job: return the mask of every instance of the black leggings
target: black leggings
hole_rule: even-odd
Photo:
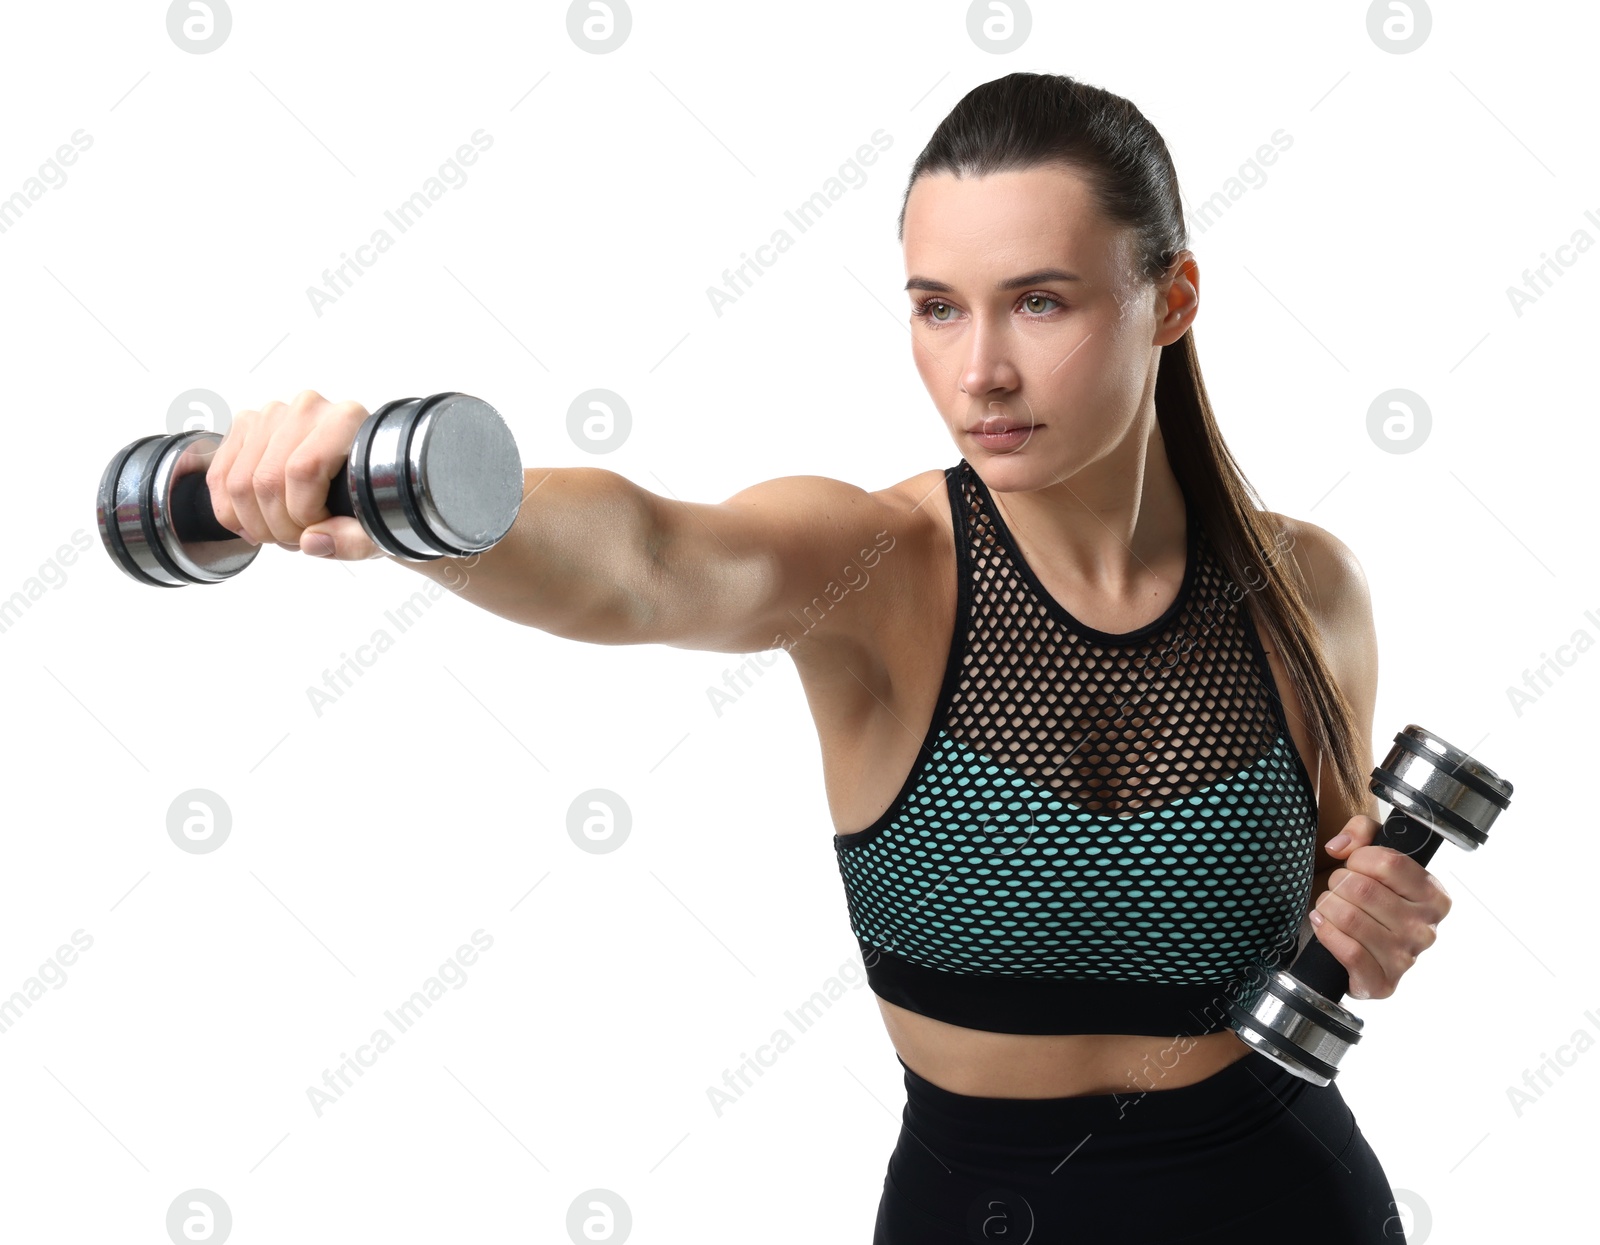
[[[1387,1177],[1335,1084],[1318,1088],[1253,1051],[1202,1082],[1169,1089],[1037,1099],[976,1097],[949,1092],[904,1067],[907,1098],[898,1142],[889,1160],[872,1245],[1270,1245],[1393,1245],[1406,1240]]]

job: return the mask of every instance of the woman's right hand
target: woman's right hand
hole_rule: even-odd
[[[269,402],[259,409],[238,412],[205,473],[216,521],[256,546],[271,541],[284,548],[342,560],[367,560],[381,554],[355,517],[332,515],[326,504],[331,483],[343,467],[359,429],[369,414],[358,402],[332,403],[313,390],[302,391],[291,403]]]

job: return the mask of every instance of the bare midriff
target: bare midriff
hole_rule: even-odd
[[[904,1064],[920,1077],[950,1092],[979,1097],[1040,1098],[1172,1089],[1204,1080],[1251,1052],[1232,1030],[1195,1036],[1169,1037],[1111,1034],[1036,1035],[991,1032],[951,1025],[876,998],[891,1041]]]

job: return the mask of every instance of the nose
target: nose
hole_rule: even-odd
[[[1009,349],[1004,331],[1000,328],[988,325],[976,317],[966,340],[966,352],[959,379],[962,391],[977,398],[996,392],[1008,392],[1017,387],[1019,375],[1009,356]]]

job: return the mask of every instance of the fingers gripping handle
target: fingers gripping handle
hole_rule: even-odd
[[[1292,976],[1333,1002],[1339,1002],[1349,990],[1348,969],[1314,936],[1288,971]],[[1388,815],[1374,841],[1374,845],[1394,848],[1425,866],[1443,840],[1427,825],[1409,816],[1401,809],[1395,808]]]
[[[170,523],[175,535],[186,544],[208,541],[239,540],[238,534],[220,524],[215,515],[204,472],[195,472],[178,478],[172,485]],[[326,504],[333,516],[355,517],[346,467],[341,465],[330,486]]]

